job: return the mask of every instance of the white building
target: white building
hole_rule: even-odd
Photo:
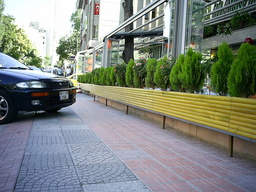
[[[56,48],[58,45],[56,34],[50,29],[46,29],[42,27],[41,27],[39,22],[30,22],[28,26],[29,27],[22,27],[25,31],[25,32],[32,44],[33,48],[35,48],[36,49],[39,56],[44,60],[46,56],[50,57],[50,62],[51,60],[52,65],[56,64],[56,63],[58,59],[56,52]],[[41,67],[45,67],[43,62],[43,66]]]

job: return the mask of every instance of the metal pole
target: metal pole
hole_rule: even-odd
[[[187,10],[187,6],[188,0],[176,0],[175,9],[174,25],[173,42],[173,49],[172,56],[177,58],[180,54],[184,54],[185,50],[185,46],[186,28]]]

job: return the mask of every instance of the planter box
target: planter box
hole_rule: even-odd
[[[230,136],[234,136],[238,139],[249,143],[253,146],[245,149],[253,148],[252,154],[256,156],[256,106],[256,100],[252,99],[229,97],[206,95],[184,93],[168,91],[162,91],[141,89],[109,86],[102,86],[85,84],[80,87],[90,92],[92,94],[101,97],[101,102],[106,102],[107,105],[117,105],[115,103],[119,103],[119,108],[122,106],[127,109],[131,112],[142,114],[149,117],[160,120],[163,120],[163,116],[168,118],[164,120],[167,125],[174,128],[182,130],[182,131],[221,145],[225,147],[230,146],[229,140]],[[235,145],[242,142],[241,141],[237,141]],[[238,149],[235,151],[243,151],[242,149]]]

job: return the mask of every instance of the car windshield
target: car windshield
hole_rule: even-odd
[[[5,54],[1,53],[0,54],[0,69],[30,69],[27,66],[23,64],[9,56]]]

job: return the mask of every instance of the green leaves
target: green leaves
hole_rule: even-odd
[[[227,84],[228,88],[228,92],[230,96],[241,97],[248,97],[255,94],[256,92],[256,47],[247,43],[243,43],[240,47],[236,58],[232,64],[230,72],[228,76],[228,82]]]
[[[66,36],[61,38],[59,41],[59,45],[56,50],[56,52],[59,56],[59,60],[65,61],[63,60],[68,60],[70,55],[76,55],[77,49],[77,41],[78,33],[73,33],[70,37]]]
[[[36,67],[41,67],[42,59],[38,56],[37,55],[37,51],[32,47],[32,43],[31,42],[28,38],[23,29],[19,28],[14,24],[15,20],[12,16],[8,16],[1,14],[0,15],[0,46],[0,52],[6,53],[7,54],[24,63],[24,64],[38,66]],[[2,6],[0,1],[0,10]]]
[[[157,64],[156,70],[154,74],[154,83],[155,83],[157,87],[159,87],[163,89],[168,89],[166,88],[170,85],[169,76],[174,63],[173,60],[169,60],[165,55],[165,57],[160,59]]]
[[[218,58],[218,59],[216,63],[214,63],[211,69],[210,78],[211,76],[211,87],[213,91],[219,93],[219,95],[225,96],[227,94],[228,90],[227,83],[227,79],[230,69],[231,66],[234,59],[234,56],[231,49],[227,43],[223,42],[218,48],[218,54],[217,52]]]
[[[203,65],[201,63],[202,58],[202,54],[200,53],[194,52],[192,48],[189,48],[185,56],[184,60],[184,64],[182,64],[181,69],[181,73],[178,74],[178,77],[180,81],[182,84],[182,88],[192,93],[196,92],[194,91],[199,91],[203,86],[203,84],[205,77]]]
[[[133,87],[134,86],[133,77],[134,76],[133,73],[133,68],[135,64],[133,59],[131,59],[128,64],[126,68],[125,78],[127,86],[129,87]]]
[[[146,67],[147,74],[145,79],[146,87],[149,88],[153,88],[155,87],[154,78],[154,74],[156,69],[157,63],[157,59],[155,58],[151,58],[149,59],[148,59]]]
[[[182,71],[182,65],[184,64],[185,56],[184,54],[180,54],[175,65],[174,65],[170,74],[170,81],[172,89],[176,91],[181,91],[182,89],[182,84],[180,80]]]

